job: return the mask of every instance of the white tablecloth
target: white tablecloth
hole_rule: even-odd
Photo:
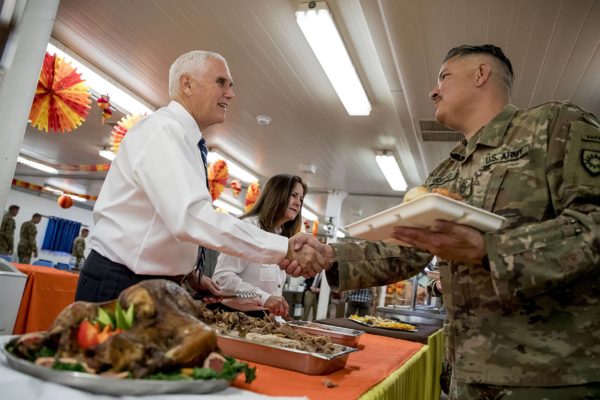
[[[149,400],[198,400],[199,396],[207,399],[230,400],[270,400],[274,399],[287,400],[308,400],[308,397],[276,397],[257,394],[252,392],[232,387],[220,392],[203,395],[177,395],[173,394],[150,396],[126,396],[118,397],[94,394],[74,389],[69,387],[47,382],[14,370],[9,367],[4,354],[0,353],[0,399],[13,400],[99,400],[125,399],[134,400],[138,399]],[[11,336],[0,336],[0,346],[4,346]]]

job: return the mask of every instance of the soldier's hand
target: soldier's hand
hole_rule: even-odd
[[[38,253],[39,252],[35,251],[33,253],[34,258],[37,258],[38,257]]]
[[[482,260],[486,253],[483,234],[477,230],[467,226],[458,224],[451,222],[437,220],[431,229],[421,228],[412,228],[396,226],[391,236],[396,239],[409,244],[418,249],[427,251],[443,259],[463,262],[478,265],[482,264]]]

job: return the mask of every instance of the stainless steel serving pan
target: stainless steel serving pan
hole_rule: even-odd
[[[344,346],[340,346],[340,352],[333,354],[311,353],[310,352],[271,345],[267,345],[250,341],[245,339],[218,334],[217,338],[219,347],[227,355],[249,361],[285,369],[301,372],[310,375],[325,375],[344,368],[348,360],[349,354],[357,350],[353,348]]]
[[[306,321],[289,321],[288,324],[293,328],[311,334],[330,337],[333,342],[344,346],[356,348],[359,342],[360,336],[364,334],[365,332],[361,330],[352,329],[317,323]]]

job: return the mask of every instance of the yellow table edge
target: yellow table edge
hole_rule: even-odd
[[[393,372],[386,378],[363,394],[360,398],[362,400],[439,400],[441,391],[439,378],[441,373],[444,350],[444,336],[442,330],[440,329],[429,337],[426,345],[421,348],[418,352],[399,368]]]

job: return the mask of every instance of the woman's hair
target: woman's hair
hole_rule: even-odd
[[[278,222],[286,212],[289,202],[289,197],[296,183],[300,183],[304,191],[303,196],[307,195],[307,186],[299,176],[283,174],[272,176],[264,187],[256,203],[253,208],[242,216],[241,219],[253,216],[258,216],[259,226],[264,230],[270,232],[274,232]],[[300,209],[295,219],[284,223],[281,227],[282,229],[281,235],[289,238],[300,230],[302,216]]]

